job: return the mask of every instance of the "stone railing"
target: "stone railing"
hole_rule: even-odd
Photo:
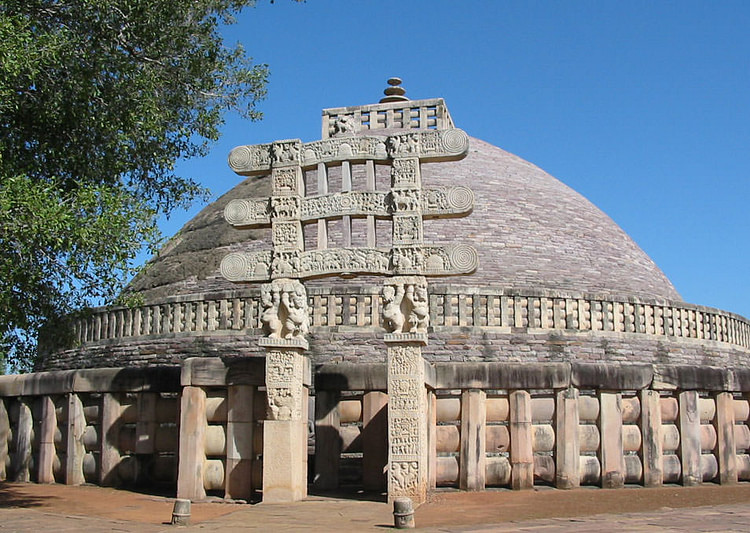
[[[430,301],[431,325],[436,328],[449,326],[503,328],[516,328],[633,333],[719,341],[745,347],[750,347],[750,322],[738,315],[715,309],[682,303],[644,301],[634,298],[618,298],[607,295],[566,294],[547,291],[536,294],[481,290],[454,290],[449,288],[442,294],[432,289]]]
[[[327,139],[337,134],[341,128],[342,119],[355,132],[383,129],[443,129],[453,127],[453,122],[442,98],[424,100],[392,102],[347,108],[332,108],[323,110],[323,123],[322,138]]]
[[[630,483],[656,487],[668,482],[694,486],[703,482],[730,484],[750,480],[750,407],[747,370],[670,365],[640,365],[561,363],[481,363],[441,363],[430,365],[425,382],[431,414],[428,420],[430,463],[435,466],[429,480],[430,488],[451,487],[476,491],[492,487],[527,488],[548,483],[566,489],[590,484],[615,489]],[[384,408],[388,404],[386,371],[383,365],[323,364],[316,371],[316,448],[318,456],[315,479],[320,488],[335,489],[344,483],[361,483],[365,489],[382,487],[386,458],[378,436],[384,433]],[[362,456],[357,464],[350,461],[354,453]]]
[[[711,308],[665,301],[649,302],[631,298],[618,298],[606,295],[565,294],[551,291],[515,293],[498,289],[456,287],[436,285],[430,289],[430,325],[436,331],[465,327],[499,332],[516,328],[533,330],[595,331],[638,334],[717,341],[746,348],[750,347],[750,322],[741,316]],[[256,289],[176,297],[160,303],[130,308],[120,307],[95,309],[91,314],[73,320],[73,344],[77,346],[100,341],[138,337],[190,334],[197,335],[221,332],[228,333],[260,329],[260,297]],[[345,289],[341,287],[323,288],[314,286],[307,289],[311,328],[382,328],[382,303],[379,286],[363,286]]]

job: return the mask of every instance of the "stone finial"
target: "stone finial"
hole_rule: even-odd
[[[401,86],[402,80],[397,77],[393,77],[386,80],[389,85],[384,91],[385,97],[380,100],[379,103],[395,102],[400,101],[407,101],[410,99],[405,96],[405,89]]]

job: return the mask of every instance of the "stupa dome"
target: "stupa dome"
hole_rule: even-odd
[[[498,286],[509,289],[555,290],[582,293],[603,293],[652,299],[680,300],[680,296],[665,275],[623,230],[588,200],[538,167],[486,142],[472,138],[468,155],[464,160],[422,165],[422,181],[427,186],[466,185],[474,191],[475,199],[473,214],[459,221],[438,219],[425,221],[425,241],[437,243],[448,242],[456,230],[479,251],[479,267],[472,276],[442,278],[440,282]],[[270,176],[248,178],[204,209],[178,232],[141,275],[131,283],[130,290],[143,293],[147,300],[173,295],[234,289],[237,285],[223,278],[219,271],[220,260],[230,251],[270,249],[270,230],[237,229],[227,224],[223,214],[226,204],[233,199],[266,197],[270,195]]]

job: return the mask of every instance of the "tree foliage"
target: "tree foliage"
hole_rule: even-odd
[[[218,136],[224,112],[235,109],[252,120],[260,117],[255,104],[265,93],[267,66],[254,64],[239,45],[227,48],[218,30],[252,0],[6,0],[0,6],[0,353],[21,369],[30,364],[36,335],[42,325],[83,306],[113,300],[132,273],[133,260],[144,244],[153,247],[158,241],[157,217],[188,204],[204,192],[193,179],[175,174],[174,166],[177,159],[202,155]]]

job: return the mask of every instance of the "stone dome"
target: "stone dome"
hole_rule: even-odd
[[[612,294],[645,299],[680,300],[680,296],[666,276],[615,222],[582,196],[533,164],[488,143],[472,138],[468,156],[460,161],[422,164],[422,180],[425,186],[467,184],[475,193],[475,205],[472,214],[465,218],[425,220],[424,242],[439,244],[458,240],[473,244],[479,252],[479,268],[473,275],[442,278],[431,282],[507,288]],[[168,296],[236,289],[237,285],[224,279],[219,272],[219,262],[229,251],[270,249],[270,229],[235,229],[223,219],[224,206],[232,199],[270,196],[270,178],[266,177],[249,177],[204,209],[178,232],[130,285],[128,290],[142,293],[148,302]],[[317,280],[305,283],[322,283]]]

